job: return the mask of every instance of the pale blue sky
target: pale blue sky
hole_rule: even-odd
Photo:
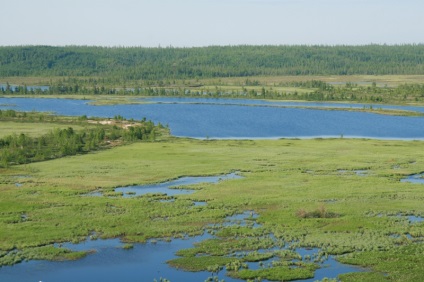
[[[144,46],[149,47],[166,46],[184,47],[218,45],[237,45],[241,44],[258,45],[270,44],[275,45],[312,44],[339,45],[358,45],[374,43],[384,44],[424,43],[424,0],[0,0],[0,45],[88,45],[111,46]]]

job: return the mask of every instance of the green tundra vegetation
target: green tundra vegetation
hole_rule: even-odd
[[[290,258],[296,258],[295,247],[320,247],[320,256],[336,255],[340,261],[365,267],[367,271],[339,276],[344,281],[419,281],[424,278],[422,270],[424,247],[421,243],[424,237],[424,223],[410,223],[406,215],[423,216],[422,185],[400,182],[405,176],[424,171],[422,141],[397,141],[333,139],[293,140],[194,140],[169,137],[157,142],[137,142],[100,151],[40,162],[0,168],[0,263],[6,265],[29,259],[75,259],[86,254],[78,253],[74,254],[63,248],[53,248],[53,242],[81,241],[91,234],[104,238],[120,237],[126,243],[145,242],[150,238],[169,239],[201,234],[212,222],[216,238],[200,242],[191,249],[181,250],[178,259],[168,262],[172,265],[192,271],[226,268],[231,276],[246,279],[290,280],[311,277],[317,266],[314,260],[293,264]],[[126,198],[121,193],[112,193],[115,187],[136,184],[156,183],[188,175],[195,176],[218,175],[237,171],[243,178],[222,181],[216,184],[197,184],[193,194],[175,196],[175,202],[161,202],[157,194]],[[287,245],[293,248],[274,255],[282,259],[270,268],[251,270],[242,267],[245,262],[265,259],[272,254],[255,254],[256,249]],[[260,216],[255,220],[261,227],[243,226],[220,226],[226,217],[243,211],[253,211]],[[227,257],[235,251],[246,251],[245,258]],[[87,194],[94,191],[102,191],[105,196],[95,197]],[[194,201],[206,202],[206,206],[194,206]]]

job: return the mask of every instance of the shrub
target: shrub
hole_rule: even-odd
[[[304,209],[300,209],[296,212],[296,216],[300,218],[332,218],[339,217],[339,215],[333,212],[329,212],[325,206],[323,205],[322,205],[313,211],[307,211]]]

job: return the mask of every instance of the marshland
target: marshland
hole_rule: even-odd
[[[416,62],[401,70],[382,64],[375,68],[375,75],[364,74],[363,65],[352,65],[349,73],[340,76],[341,69],[329,74],[310,65],[313,75],[280,73],[276,69],[256,68],[245,64],[219,72],[222,77],[213,77],[214,67],[206,68],[209,72],[191,76],[190,65],[176,66],[171,73],[162,73],[167,69],[136,69],[148,78],[130,76],[135,74],[123,66],[116,74],[102,73],[80,75],[88,69],[69,68],[72,72],[59,75],[54,67],[49,70],[41,68],[19,75],[11,68],[2,68],[0,108],[0,166],[0,279],[19,281],[69,279],[77,277],[81,280],[102,277],[105,282],[123,278],[127,281],[153,280],[232,281],[334,280],[349,281],[422,281],[424,225],[423,187],[419,180],[424,169],[423,154],[423,77]],[[361,51],[397,58],[393,53],[400,52],[407,57],[421,48],[370,46]],[[253,70],[250,76],[235,72],[237,68]],[[170,183],[166,190],[140,190],[159,186]],[[163,53],[172,52],[179,54],[190,50],[164,49]],[[99,52],[137,52],[118,48]],[[11,51],[0,47],[0,53],[16,52],[19,48]],[[327,51],[337,53],[339,47],[328,47]],[[320,52],[315,50],[298,48],[303,52]],[[221,56],[233,53],[224,48]],[[47,51],[42,52],[61,52],[60,48]],[[204,51],[220,52],[213,48]]]

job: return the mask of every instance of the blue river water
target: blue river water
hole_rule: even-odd
[[[24,111],[40,111],[53,112],[58,114],[79,116],[83,115],[110,118],[120,115],[126,118],[142,119],[143,117],[170,127],[172,134],[176,136],[196,138],[242,139],[267,138],[304,138],[327,137],[342,137],[388,139],[424,139],[424,117],[417,117],[394,116],[371,113],[336,110],[325,110],[297,107],[320,107],[324,109],[331,107],[349,108],[356,107],[360,108],[371,106],[362,104],[311,103],[289,102],[274,102],[254,100],[230,99],[162,98],[146,98],[144,104],[95,106],[89,104],[87,100],[23,98],[0,98],[0,109],[12,109]],[[424,107],[392,106],[373,106],[375,107],[409,110],[413,111],[424,112]]]

